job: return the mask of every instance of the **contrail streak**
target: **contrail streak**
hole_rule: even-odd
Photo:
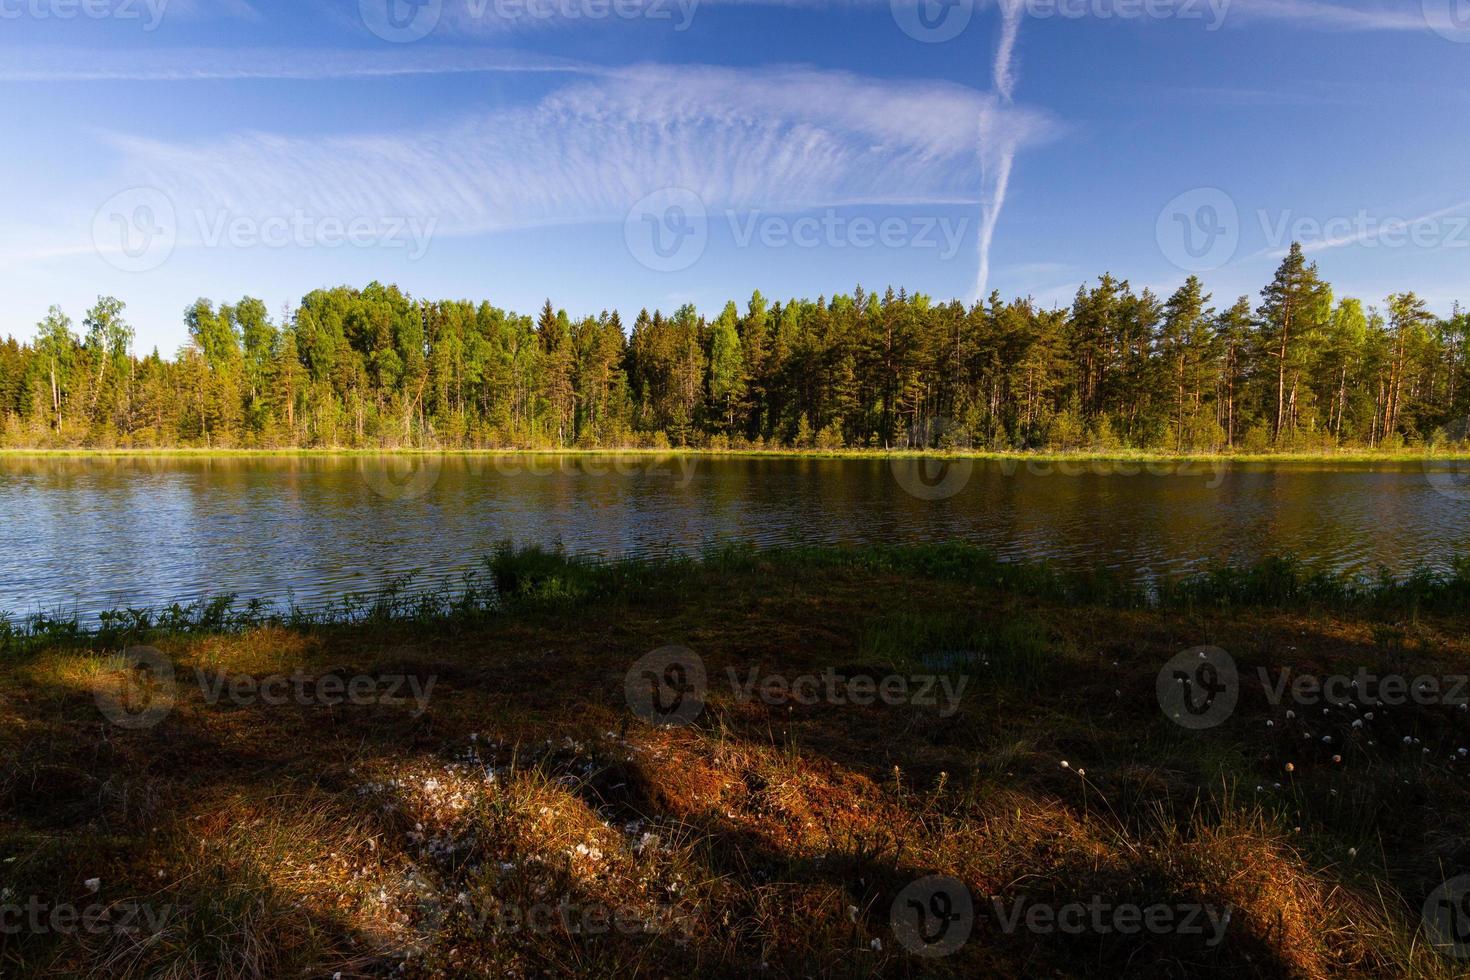
[[[1015,140],[1003,138],[998,145],[980,147],[982,179],[982,201],[979,231],[977,271],[973,299],[982,302],[986,295],[990,270],[990,251],[996,226],[1004,205],[1016,149]],[[998,0],[1002,18],[1001,31],[993,71],[993,86],[1003,104],[1011,105],[1017,79],[1015,50],[1023,11],[1023,0]],[[984,122],[982,115],[981,132],[986,133],[992,128]],[[986,159],[992,153],[995,160]]]

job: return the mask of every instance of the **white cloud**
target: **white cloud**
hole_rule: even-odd
[[[124,172],[113,186],[156,185],[178,201],[180,211],[263,218],[289,211],[338,216],[434,218],[438,234],[470,234],[553,223],[620,220],[630,204],[653,190],[676,185],[696,191],[710,209],[785,211],[858,203],[971,203],[979,206],[976,296],[988,283],[991,248],[1018,150],[1048,134],[1047,116],[1013,107],[1022,0],[997,0],[1000,26],[990,78],[994,95],[946,83],[877,83],[846,74],[799,69],[611,68],[511,51],[407,44],[352,51],[266,49],[218,51],[170,48],[99,53],[35,50],[12,57],[0,69],[4,81],[153,81],[356,78],[501,71],[574,73],[586,76],[533,106],[496,111],[442,130],[304,140],[250,132],[210,143],[172,143],[117,135],[112,140],[125,154]],[[468,32],[497,20],[496,7],[473,0],[445,0],[440,33]],[[705,0],[711,2],[887,9],[887,0]],[[693,14],[698,0],[641,0],[641,9]],[[327,9],[342,24],[354,20],[342,7]]]
[[[1410,218],[1373,218],[1365,210],[1352,217],[1338,219],[1337,224],[1345,230],[1301,243],[1304,252],[1310,254],[1362,244],[1376,245],[1383,241],[1402,242],[1409,239],[1410,233],[1428,236],[1428,241],[1442,236],[1461,243],[1456,247],[1463,247],[1466,211],[1470,208],[1470,198],[1445,207]],[[1289,246],[1268,248],[1257,254],[1279,259],[1288,255]],[[1459,219],[1441,227],[1434,224],[1446,218]],[[1269,227],[1268,219],[1261,217],[1262,229]],[[1324,229],[1331,225],[1323,224]]]
[[[685,30],[703,7],[758,6],[817,12],[859,10],[887,13],[891,0],[615,0],[501,0],[443,0],[434,34],[441,37],[572,27],[598,28],[623,20],[666,21],[673,30]],[[1261,21],[1340,31],[1427,31],[1430,17],[1417,0],[1213,0],[1226,20]],[[1003,34],[997,68],[1008,65],[1009,42],[1014,42],[1015,14],[1025,15],[1028,0],[958,0],[972,3],[977,10],[999,9]],[[356,16],[355,3],[350,16],[332,7],[327,8],[343,26]],[[932,0],[892,0],[907,5],[928,3]],[[1110,23],[1126,17],[1098,18],[1099,23]],[[589,16],[588,10],[606,10],[601,16]]]
[[[1243,17],[1249,19],[1290,23],[1300,26],[1339,31],[1411,31],[1428,32],[1430,24],[1425,9],[1417,0],[1404,0],[1391,4],[1370,0],[1366,3],[1330,3],[1323,0],[1231,0],[1227,18]]]
[[[992,247],[996,228],[1005,203],[1016,153],[1020,146],[1020,140],[994,140],[990,146],[982,145],[980,157],[982,182],[981,215],[977,247],[978,255],[975,282],[970,299],[984,300],[988,289]],[[1011,104],[1017,79],[1016,48],[1025,0],[998,0],[1003,24],[992,71],[993,83],[999,99],[1006,105]]]
[[[675,185],[698,193],[709,210],[789,211],[853,203],[979,202],[1003,187],[1015,149],[1046,136],[1051,126],[1043,114],[1006,105],[990,94],[947,83],[897,83],[797,68],[752,70],[642,66],[568,84],[534,105],[498,110],[437,130],[306,139],[254,132],[206,143],[175,143],[121,136],[112,138],[126,159],[115,188],[141,184],[161,188],[183,214],[199,210],[262,218],[300,210],[317,215],[436,218],[439,234],[469,234],[558,223],[622,220],[629,206],[650,192]]]
[[[993,82],[996,92],[1008,101],[1013,98],[1017,69],[1017,58],[1015,50],[1024,9],[1024,0],[999,0],[1002,24],[993,70]]]
[[[374,51],[274,48],[234,49],[206,49],[167,47],[105,51],[64,48],[30,48],[10,53],[0,68],[0,82],[112,81],[315,80],[496,72],[568,72],[595,74],[605,70],[571,59],[512,51],[481,48],[407,45]]]

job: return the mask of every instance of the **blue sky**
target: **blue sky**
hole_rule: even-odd
[[[773,299],[900,284],[941,298],[972,298],[978,288],[1065,304],[1079,284],[1106,270],[1164,294],[1196,270],[1221,304],[1260,289],[1292,237],[1301,238],[1338,292],[1378,304],[1389,291],[1416,290],[1441,312],[1470,295],[1470,130],[1470,8],[1461,0],[944,0],[0,0],[0,207],[0,332],[27,337],[52,302],[78,318],[99,293],[124,299],[141,348],[171,353],[186,339],[180,312],[192,299],[258,295],[277,311],[317,285],[395,281],[416,296],[482,298],[528,312],[547,297],[575,314],[693,302],[708,310],[759,288]]]

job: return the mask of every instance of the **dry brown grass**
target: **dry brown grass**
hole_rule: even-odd
[[[0,887],[58,902],[167,909],[161,928],[91,935],[0,934],[0,974],[123,976],[835,976],[1456,976],[1460,965],[1425,948],[1417,906],[1439,879],[1467,869],[1465,769],[1404,758],[1389,744],[1354,744],[1341,765],[1313,739],[1287,743],[1263,724],[1281,711],[1250,696],[1221,731],[1187,734],[1164,721],[1152,693],[1160,664],[1195,642],[1226,646],[1245,664],[1289,663],[1321,670],[1382,656],[1383,623],[1302,613],[1173,614],[1067,608],[966,586],[850,571],[812,573],[762,567],[689,571],[665,592],[564,606],[527,605],[469,629],[327,628],[160,640],[182,679],[175,709],[155,728],[129,732],[103,720],[91,692],[108,677],[107,662],[74,651],[46,650],[8,665],[0,676]],[[1034,621],[1050,661],[1040,689],[977,668],[959,713],[942,719],[933,708],[740,702],[721,681],[728,666],[796,674],[862,662],[896,617],[956,617],[981,625]],[[1050,934],[1003,930],[992,900],[1066,903],[1099,896],[1114,902],[1207,904],[1232,910],[1225,941],[1214,947],[1191,935]],[[438,681],[426,713],[407,706],[210,705],[193,683],[193,669],[232,674],[409,674]],[[716,682],[696,725],[665,730],[637,721],[622,702],[622,675],[637,656],[673,641],[698,651]],[[971,941],[951,957],[922,961],[894,941],[888,910],[904,885],[931,873],[964,881],[979,912]],[[1464,621],[1441,619],[1395,624],[1394,655],[1424,669],[1466,665]],[[1447,746],[1466,740],[1463,720],[1431,711],[1395,721]]]

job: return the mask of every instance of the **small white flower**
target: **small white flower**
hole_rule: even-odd
[[[1357,848],[1349,848],[1348,853],[1350,857],[1355,857],[1357,853]]]
[[[1068,760],[1062,760],[1060,764],[1062,768],[1070,768]]]
[[[870,943],[870,948],[875,951],[881,951],[883,948],[882,940],[878,938],[873,938]]]
[[[90,878],[83,883],[90,893],[97,893],[100,889],[101,882],[100,878]]]

